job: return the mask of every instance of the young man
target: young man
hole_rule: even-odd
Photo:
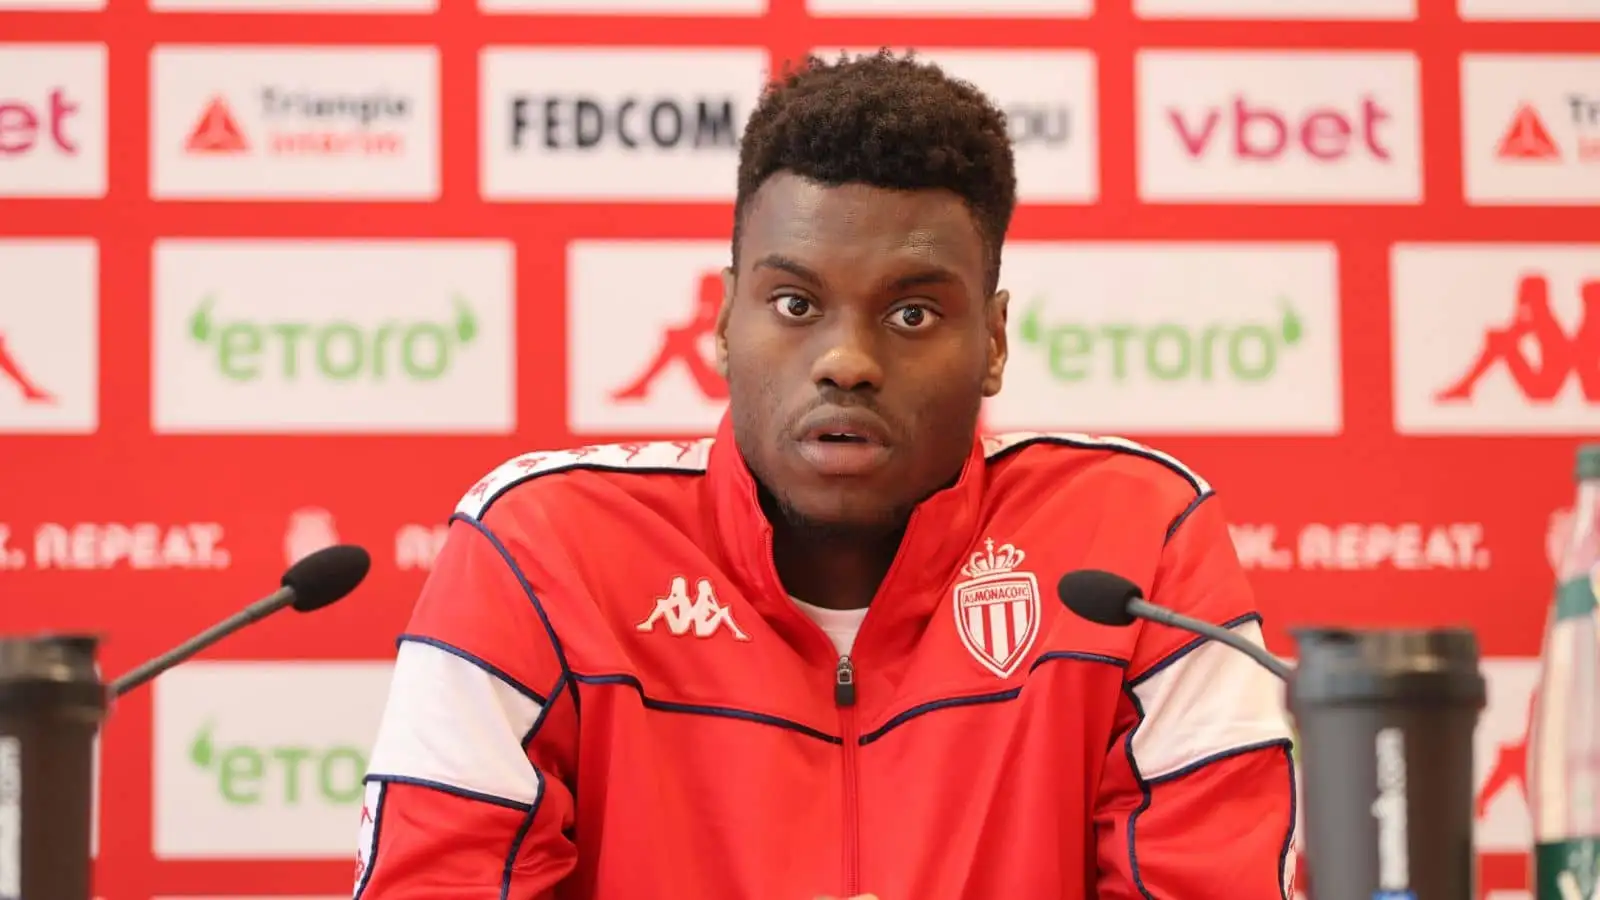
[[[1241,654],[1159,625],[1109,629],[1075,618],[1053,596],[1058,577],[1077,568],[1110,569],[1136,582],[1154,600],[1261,640],[1252,598],[1209,485],[1172,458],[1125,441],[1074,436],[975,437],[981,401],[1001,390],[1008,295],[996,287],[1016,183],[1004,119],[979,92],[929,66],[884,54],[791,73],[766,94],[743,135],[732,256],[715,341],[731,404],[716,439],[534,453],[507,463],[466,493],[398,653],[393,689],[371,760],[357,896],[363,900],[590,898],[799,900],[871,894],[886,900],[1076,900],[1093,897],[1270,900],[1287,896],[1295,794],[1279,685]]]

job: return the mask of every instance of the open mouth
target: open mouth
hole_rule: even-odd
[[[862,435],[845,432],[825,432],[817,436],[817,440],[824,443],[859,444],[870,443],[869,439]]]

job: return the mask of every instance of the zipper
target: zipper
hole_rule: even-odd
[[[850,898],[860,894],[860,859],[859,810],[857,759],[859,740],[856,710],[856,686],[854,665],[849,655],[843,655],[838,659],[835,682],[835,700],[840,712],[843,755],[843,809],[844,815],[843,868],[846,886],[844,896]]]

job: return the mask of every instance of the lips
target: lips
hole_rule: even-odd
[[[819,411],[806,418],[802,424],[798,443],[800,454],[819,474],[835,476],[857,476],[866,474],[882,466],[889,455],[888,431],[880,417],[861,409],[847,408],[834,408]]]

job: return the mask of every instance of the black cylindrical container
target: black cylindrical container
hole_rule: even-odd
[[[1289,688],[1289,705],[1296,724],[1304,803],[1305,842],[1312,900],[1474,900],[1477,895],[1473,839],[1473,737],[1487,695],[1475,636],[1465,630],[1369,631],[1302,629],[1293,631],[1299,664]]]

